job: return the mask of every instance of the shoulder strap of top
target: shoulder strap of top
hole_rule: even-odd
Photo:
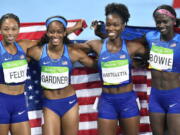
[[[174,34],[176,34],[174,38],[172,39],[175,41],[180,42],[180,34],[176,33]]]
[[[130,55],[128,51],[127,45],[125,40],[122,40],[122,51],[126,52],[127,55],[130,62],[131,64],[132,61]]]
[[[64,49],[63,54],[64,56],[69,58],[68,48],[66,44],[64,44]]]
[[[40,58],[43,58],[47,56],[47,51],[48,47],[47,49],[48,45],[46,44],[44,44],[42,49],[42,53]]]
[[[128,53],[128,52],[125,40],[122,40],[122,50]]]
[[[16,42],[14,42],[15,45],[18,50],[19,51],[24,52],[24,51],[20,45]]]
[[[107,50],[107,46],[108,38],[106,38],[103,43],[102,46],[100,54]]]
[[[0,43],[0,53],[3,54],[6,52],[4,47],[3,46],[2,40]]]

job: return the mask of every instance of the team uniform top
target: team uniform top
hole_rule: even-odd
[[[17,42],[14,42],[14,44],[17,50],[17,53],[13,55],[14,54],[9,54],[5,48],[4,47],[2,42],[0,42],[0,77],[0,84],[4,84],[15,85],[24,84],[27,78],[27,68],[28,66],[25,53],[24,52],[20,45],[19,46]]]
[[[172,40],[168,41],[161,41],[160,36],[160,32],[156,31],[152,31],[154,32],[148,32],[146,35],[146,39],[147,39],[150,50],[149,67],[151,69],[168,72],[175,72],[180,73],[180,34],[176,33]]]
[[[47,89],[60,89],[65,87],[69,85],[70,83],[70,76],[72,69],[72,63],[70,59],[69,52],[68,54],[68,49],[67,45],[64,45],[64,50],[62,56],[58,59],[53,59],[48,56],[47,51],[48,46],[46,43],[43,47],[42,51],[42,55],[41,55],[39,63],[41,68],[41,86]]]
[[[109,88],[114,87],[118,87],[126,85],[130,83],[131,83],[131,70],[132,62],[130,56],[129,56],[125,41],[124,39],[122,43],[122,48],[117,52],[113,53],[109,52],[107,48],[107,45],[108,37],[104,42],[101,49],[99,56],[98,64],[98,68],[100,73],[100,77],[103,83],[103,87]]]

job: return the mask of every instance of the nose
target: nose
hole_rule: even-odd
[[[56,32],[53,34],[53,37],[58,37],[59,34]]]
[[[108,26],[106,26],[106,30],[111,31],[113,31],[115,27],[112,25]]]
[[[164,27],[165,25],[165,23],[161,22],[157,25],[159,25],[159,27]]]
[[[113,24],[112,26],[111,24],[109,27],[109,30],[113,30],[114,28]]]
[[[9,35],[13,34],[13,32],[10,28],[7,32],[8,36]]]
[[[17,34],[17,31],[10,29],[7,31],[8,36],[9,35],[13,35]]]

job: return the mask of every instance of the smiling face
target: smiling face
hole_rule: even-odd
[[[52,45],[58,45],[63,44],[63,40],[66,35],[66,31],[63,24],[57,21],[53,21],[53,22],[49,24],[47,32],[47,36],[49,37],[49,43]]]
[[[173,19],[173,18],[168,16],[164,14],[160,14],[156,15],[154,19],[155,19],[156,27],[161,33],[161,35],[166,35],[166,36],[171,33],[173,33],[174,29],[174,26],[176,22],[175,23],[175,19]]]
[[[16,40],[17,37],[19,33],[19,26],[16,20],[12,18],[9,18],[5,19],[2,23],[1,28],[0,26],[0,31],[3,37],[3,42],[7,44],[13,44]]]
[[[106,16],[106,30],[108,34],[109,39],[113,40],[119,37],[121,33],[124,29],[125,25],[121,17],[120,17],[116,14],[110,14]]]

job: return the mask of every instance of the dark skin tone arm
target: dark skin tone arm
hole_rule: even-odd
[[[27,50],[27,55],[28,57],[33,59],[37,61],[39,60],[42,53],[42,46],[34,46],[30,48]]]
[[[82,50],[72,47],[67,48],[69,49],[69,54],[71,59],[73,63],[77,61],[78,61],[88,67],[92,68],[96,68],[96,60],[91,59],[93,58],[88,57],[86,53],[85,54]],[[27,56],[37,61],[39,60],[42,52],[42,47],[40,46],[35,46],[33,47],[29,49],[28,48],[27,55]]]
[[[66,28],[67,34],[69,34],[75,31],[83,28],[83,19],[82,19],[76,23],[75,26]]]
[[[145,40],[141,39],[136,39],[138,40],[131,40],[127,41],[128,50],[130,54],[132,59],[133,59],[133,64],[134,68],[142,68],[147,67],[148,54],[148,50],[147,43],[146,44]],[[102,43],[103,45],[103,40],[90,40],[92,41],[88,41],[84,43],[78,44],[75,45],[76,48],[79,48],[83,50],[84,51],[88,52],[93,50],[96,54],[100,54],[99,53],[101,49]]]
[[[99,53],[101,49],[102,43],[103,45],[103,40],[91,40],[89,41],[88,41],[84,43],[80,43],[74,44],[74,47],[78,49],[80,49],[87,53],[93,51],[97,54],[99,54]]]
[[[97,67],[96,62],[97,64],[96,60],[94,60],[88,56],[87,55],[86,53],[79,49],[73,47],[69,47],[69,53],[71,60],[73,63],[77,61],[79,61],[79,62],[87,67],[92,68],[96,68]]]
[[[24,40],[19,40],[18,43],[23,49],[26,54],[27,50],[27,49],[32,47],[33,46],[37,45],[39,41],[40,40],[34,40],[22,39]]]

